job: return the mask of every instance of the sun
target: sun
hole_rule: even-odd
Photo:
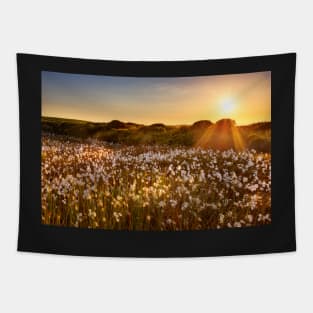
[[[228,114],[233,112],[235,110],[236,104],[233,98],[226,98],[221,101],[221,110],[224,114]]]

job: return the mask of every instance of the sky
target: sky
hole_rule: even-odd
[[[186,77],[127,77],[75,74],[42,71],[42,116],[58,117],[100,122],[106,122],[117,119],[126,122],[133,122],[148,125],[155,123],[163,123],[169,125],[191,124],[200,120],[210,120],[214,122],[223,118],[233,118],[238,125],[246,125],[252,123],[271,120],[271,72],[266,72]]]

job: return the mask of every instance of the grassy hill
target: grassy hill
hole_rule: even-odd
[[[253,148],[258,151],[270,152],[271,148],[271,123],[267,122],[257,123],[244,126],[237,126],[234,120],[228,119],[223,119],[214,123],[208,120],[198,121],[191,125],[183,125],[171,126],[160,123],[149,125],[145,125],[128,122],[123,122],[116,120],[106,123],[100,123],[69,119],[49,117],[42,117],[41,122],[43,132],[80,138],[84,139],[88,138],[92,138],[113,143],[132,145],[143,144],[150,144],[194,146],[198,146],[223,150],[233,148],[237,150],[241,150],[247,148]]]

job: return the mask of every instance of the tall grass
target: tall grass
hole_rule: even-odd
[[[156,144],[126,145],[106,144],[97,140],[76,139],[66,136],[43,134],[42,139],[41,191],[42,205],[42,223],[49,225],[120,230],[199,230],[263,225],[271,222],[271,154],[263,152],[257,152],[253,149],[237,152],[231,149],[224,151],[183,146],[173,146]]]

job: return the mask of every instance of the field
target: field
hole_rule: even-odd
[[[160,124],[145,126],[115,121],[105,124],[43,118],[42,123],[42,169],[41,173],[42,217],[42,224],[64,226],[121,230],[200,230],[263,225],[271,223],[271,174],[270,123],[260,123],[245,127],[238,127],[231,121],[213,124],[208,121],[201,121],[190,126],[171,127]],[[218,146],[223,141],[223,147]]]

